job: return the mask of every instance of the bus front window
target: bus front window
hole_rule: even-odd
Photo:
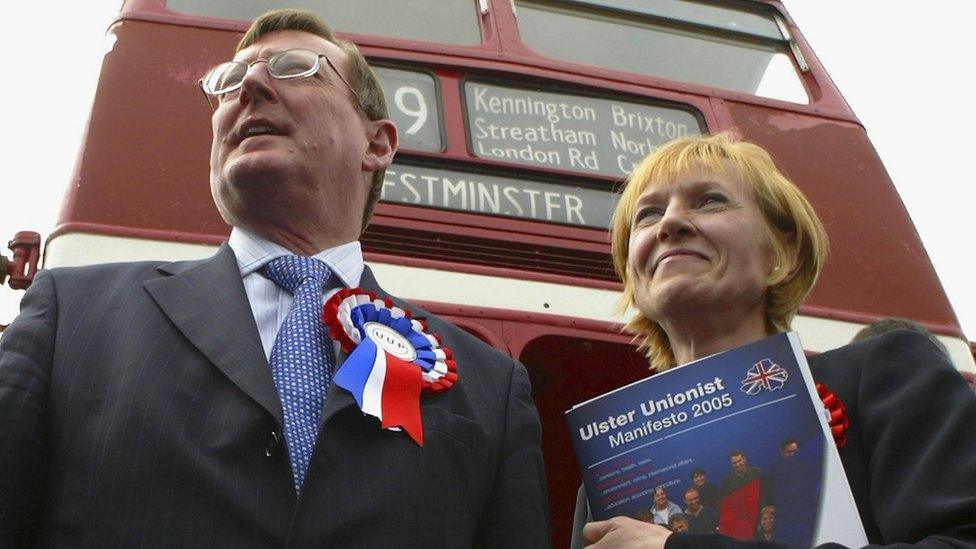
[[[322,15],[334,31],[458,45],[476,45],[482,43],[476,4],[470,0],[421,0],[412,2],[407,10],[399,0],[358,0],[354,2],[337,2],[325,0],[293,0],[287,7],[312,11]],[[245,2],[233,0],[167,0],[167,8],[175,12],[243,21],[249,21],[268,11],[282,7],[281,2],[273,0],[256,0]]]
[[[537,52],[550,58],[653,76],[805,104],[810,100],[793,65],[788,40],[780,32],[773,12],[739,11],[725,7],[684,0],[669,0],[650,7],[638,7],[640,3],[624,0],[515,0],[522,40]]]

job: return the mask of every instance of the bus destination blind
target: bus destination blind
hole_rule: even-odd
[[[602,190],[570,184],[557,184],[529,179],[404,164],[396,162],[386,170],[382,191],[381,200],[392,203],[425,206],[453,210],[596,228],[603,230],[608,229],[611,215],[619,196],[609,189]]]
[[[465,84],[465,102],[471,150],[475,156],[533,166],[562,169],[621,178],[627,176],[636,164],[656,148],[675,138],[700,134],[702,130],[698,118],[690,112],[677,108],[503,86],[468,80]]]

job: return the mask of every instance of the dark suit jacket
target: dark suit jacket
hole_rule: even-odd
[[[454,353],[460,380],[448,393],[422,398],[425,445],[419,448],[405,433],[380,430],[377,419],[361,414],[350,394],[334,385],[328,391],[317,444],[300,498],[296,498],[283,439],[281,407],[231,248],[224,245],[214,257],[200,261],[116,264],[42,271],[22,301],[22,311],[0,342],[0,547],[31,545],[69,547],[203,546],[308,547],[540,547],[548,544],[546,489],[540,449],[540,427],[524,367],[468,334],[405,303],[395,300],[421,317]],[[361,287],[384,294],[367,269]]]
[[[836,394],[845,405],[850,424],[847,433],[847,443],[839,451],[870,544],[916,543],[919,547],[976,547],[976,397],[950,363],[928,338],[914,332],[899,330],[811,357],[809,361],[814,378]],[[737,542],[726,536],[682,533],[669,537],[665,549],[690,549],[700,547],[738,549],[771,549],[785,545],[766,541]]]

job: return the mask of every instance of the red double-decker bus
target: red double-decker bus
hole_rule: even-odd
[[[974,371],[972,353],[905,209],[866,134],[781,4],[774,0],[417,0],[407,9],[392,0],[305,0],[288,4],[320,12],[339,34],[358,44],[376,68],[401,135],[401,149],[386,176],[381,203],[362,241],[366,259],[385,288],[446,318],[527,365],[541,418],[555,546],[566,546],[579,477],[562,413],[572,405],[647,374],[647,364],[620,330],[623,317],[615,310],[620,286],[612,270],[606,233],[618,186],[634,164],[664,142],[680,136],[733,129],[772,152],[786,172],[801,186],[825,221],[832,245],[830,261],[795,324],[808,351],[819,352],[845,344],[866,323],[887,316],[913,318],[940,336],[960,371]],[[42,260],[47,267],[142,259],[184,259],[209,256],[229,232],[212,203],[209,190],[210,110],[196,83],[209,68],[226,59],[250,20],[279,2],[214,0],[127,0],[109,32],[116,42],[104,61],[85,142],[56,230],[48,237]]]

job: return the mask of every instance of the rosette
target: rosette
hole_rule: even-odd
[[[449,389],[457,380],[456,367],[448,348],[441,346],[437,337],[426,332],[426,324],[412,318],[409,311],[395,307],[389,299],[379,299],[372,293],[355,288],[341,290],[326,302],[323,312],[323,320],[329,328],[332,338],[340,343],[347,357],[332,381],[351,393],[363,413],[377,417],[384,429],[402,428],[419,445],[423,446],[423,431],[420,414],[420,396],[422,392],[438,393]]]
[[[831,391],[821,383],[817,383],[816,388],[819,396],[822,401],[829,416],[828,423],[837,448],[843,447],[847,441],[847,437],[846,432],[849,426],[849,420],[846,413],[846,408],[843,402]]]

